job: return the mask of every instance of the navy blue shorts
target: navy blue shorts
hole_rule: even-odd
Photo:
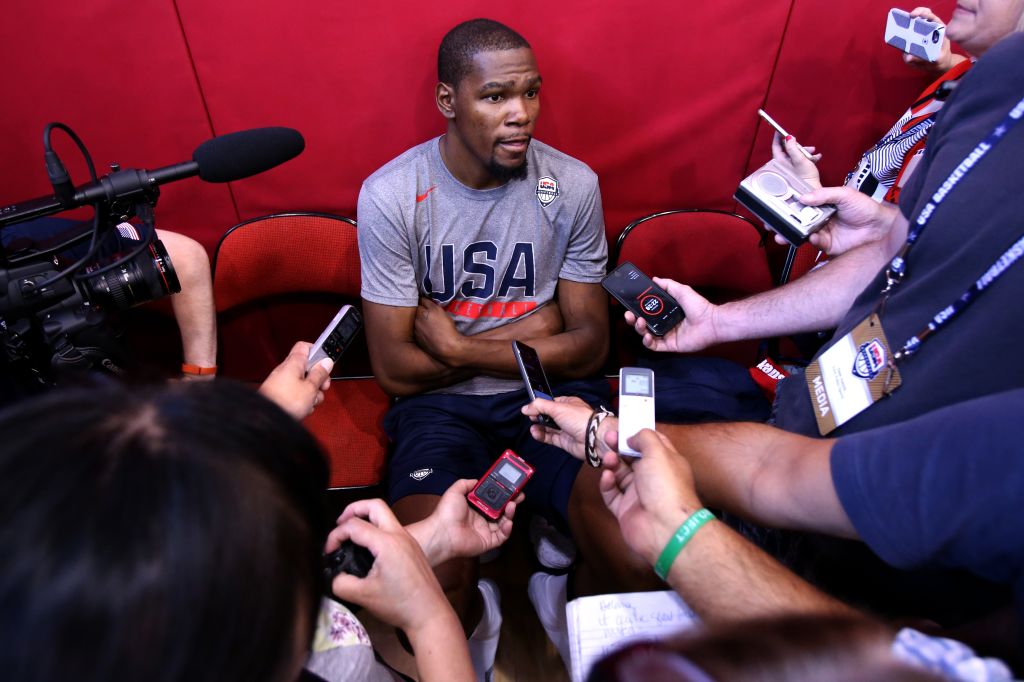
[[[385,416],[384,428],[392,444],[387,484],[389,503],[414,494],[442,495],[457,479],[480,478],[506,449],[511,449],[536,468],[535,473],[525,488],[524,507],[541,514],[564,529],[568,529],[567,516],[568,500],[581,463],[561,449],[535,441],[529,433],[530,420],[519,411],[529,400],[525,389],[493,395],[424,394],[398,400]],[[553,387],[556,395],[577,395],[592,405],[609,404],[609,386],[605,379],[564,382]]]
[[[93,226],[93,220],[77,220],[53,217],[43,217],[10,226],[0,232],[3,250],[10,257],[24,250],[47,250],[60,245],[76,237],[91,233]],[[120,229],[103,231],[95,257],[97,261],[110,260],[132,250],[138,246],[139,240],[138,234],[132,235]],[[90,239],[84,238],[58,252],[58,267],[65,267],[84,256],[88,251]]]

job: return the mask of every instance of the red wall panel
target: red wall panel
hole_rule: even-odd
[[[731,206],[729,185],[744,169],[755,125],[749,114],[761,104],[780,41],[790,0],[774,0],[736,11],[740,3],[681,4],[667,1],[634,4],[566,2],[556,6],[537,0],[524,0],[511,9],[471,0],[455,0],[422,12],[423,3],[404,0],[378,4],[258,3],[241,13],[233,2],[177,1],[215,130],[233,130],[256,121],[295,126],[307,136],[308,150],[290,169],[257,177],[234,189],[242,217],[253,216],[285,206],[353,214],[360,182],[380,165],[410,146],[444,131],[444,123],[433,104],[437,44],[447,29],[462,20],[486,14],[518,29],[533,44],[545,82],[537,137],[589,163],[601,176],[609,231],[613,236],[632,218],[669,205]]]
[[[173,3],[168,1],[131,3],[112,0],[35,2],[17,0],[5,6],[5,21],[0,22],[0,63],[5,64],[3,104],[0,108],[0,128],[4,136],[0,167],[0,206],[51,193],[43,164],[42,129],[47,122],[57,120],[70,125],[86,143],[101,174],[109,162],[119,162],[123,167],[152,168],[188,160],[197,145],[212,135]],[[165,186],[158,208],[157,226],[189,233],[209,242],[237,219],[228,188],[190,179]],[[59,132],[54,134],[55,144],[77,185],[89,179],[77,151]]]
[[[904,65],[900,52],[884,44],[882,38],[888,10],[893,6],[892,0],[833,3],[798,0],[795,4],[764,108],[784,127],[805,145],[815,145],[824,156],[819,165],[825,184],[841,184],[863,152],[878,140],[933,78]],[[747,173],[766,163],[771,156],[772,128],[761,122]],[[956,0],[937,0],[930,5],[939,16],[949,19]]]
[[[760,2],[681,3],[665,0],[645,3],[523,0],[514,6],[463,0],[425,6],[421,2],[341,3],[325,1],[155,0],[143,3],[15,0],[17,6],[0,28],[0,54],[8,68],[4,106],[0,110],[5,142],[0,162],[0,206],[49,192],[38,138],[46,120],[64,120],[82,135],[99,163],[151,168],[187,159],[197,144],[214,134],[267,125],[294,126],[306,136],[307,151],[297,159],[257,177],[223,186],[189,180],[165,186],[157,224],[193,235],[209,245],[238,219],[275,211],[302,209],[354,214],[360,180],[404,149],[444,130],[432,101],[436,46],[445,31],[460,20],[485,15],[507,22],[533,42],[545,83],[538,137],[589,163],[601,176],[609,234],[613,237],[631,218],[670,207],[732,207],[731,194],[744,174],[767,159],[769,136],[754,114],[763,104],[805,142],[823,148],[825,178],[837,182],[859,153],[888,126],[926,80],[908,71],[880,38],[889,0],[767,0]],[[79,183],[86,177],[68,144],[59,144]],[[953,0],[940,0],[939,13],[948,12]]]

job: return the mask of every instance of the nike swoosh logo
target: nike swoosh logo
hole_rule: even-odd
[[[435,188],[437,186],[432,186],[426,190],[423,194],[416,195],[416,202],[419,203],[425,200],[428,196]]]

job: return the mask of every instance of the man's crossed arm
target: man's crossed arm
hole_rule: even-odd
[[[417,308],[381,305],[364,300],[364,314],[371,361],[376,378],[384,390],[391,395],[410,395],[454,384],[480,374],[509,378],[519,377],[511,347],[511,340],[521,340],[536,348],[548,373],[554,376],[572,378],[590,375],[603,365],[608,348],[607,297],[599,284],[587,284],[561,279],[554,300],[530,315],[471,337],[459,333],[450,314],[435,302],[423,298]]]

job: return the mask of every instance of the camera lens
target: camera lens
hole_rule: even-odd
[[[125,309],[160,298],[180,291],[180,284],[166,250],[160,241],[156,240],[134,258],[118,264],[114,267],[84,278],[82,282],[86,299],[99,304],[108,304],[118,309]]]
[[[939,30],[936,30],[932,32],[931,39],[933,43],[938,43],[941,39],[941,35]]]

